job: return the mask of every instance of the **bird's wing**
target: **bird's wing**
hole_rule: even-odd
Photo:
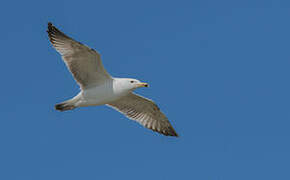
[[[107,72],[104,68],[102,64],[100,54],[94,50],[74,40],[63,33],[50,23],[48,23],[48,29],[47,31],[50,41],[54,47],[62,56],[62,58],[72,74],[75,79],[82,89],[92,86],[100,84],[112,78]]]
[[[158,132],[167,136],[178,136],[178,135],[175,131],[165,115],[161,112],[159,108],[153,101],[133,93],[131,93],[126,96],[114,102],[107,104],[108,105],[122,113],[129,118],[136,121],[145,127],[154,131]]]

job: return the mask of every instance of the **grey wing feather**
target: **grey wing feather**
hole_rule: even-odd
[[[72,74],[82,89],[102,83],[111,78],[111,77],[104,68],[101,59],[100,54],[94,50],[74,40],[63,33],[50,23],[48,23],[48,29],[47,31],[50,41],[57,51],[61,54],[64,61]]]
[[[168,136],[178,136],[174,129],[168,120],[166,116],[162,113],[157,105],[152,101],[148,99],[133,93],[130,93],[130,94],[114,102],[107,104],[109,106],[117,110],[125,115],[129,118],[136,121],[145,127],[152,130],[165,135]]]

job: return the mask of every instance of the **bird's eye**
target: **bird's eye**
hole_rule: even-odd
[[[134,83],[134,81],[129,81],[132,83]]]

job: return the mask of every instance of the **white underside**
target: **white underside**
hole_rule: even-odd
[[[79,107],[94,106],[107,104],[116,100],[128,94],[131,91],[119,91],[121,90],[115,86],[117,85],[113,83],[114,81],[110,82],[112,83],[108,83],[93,87],[86,89],[81,90],[81,92],[76,96],[70,100],[72,102],[69,102],[75,106],[75,107]]]

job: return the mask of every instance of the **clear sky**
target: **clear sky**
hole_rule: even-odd
[[[62,180],[131,179],[146,180],[150,179],[167,180],[187,179],[208,180],[270,180],[275,179],[290,180],[290,97],[289,72],[290,64],[290,0],[248,0],[238,1],[228,0],[162,1],[149,0],[143,1],[129,0],[115,1],[58,0],[42,1],[12,1],[1,1],[0,10],[0,59],[1,102],[0,108],[0,180]],[[53,105],[78,94],[79,89],[56,51],[51,46],[46,35],[46,28],[49,21],[67,34],[101,52],[105,68],[115,77],[133,77],[149,83],[151,87],[137,90],[139,94],[154,99],[168,117],[179,134],[180,138],[165,137],[146,129],[110,108],[104,106],[75,109],[69,112],[56,112]]]

